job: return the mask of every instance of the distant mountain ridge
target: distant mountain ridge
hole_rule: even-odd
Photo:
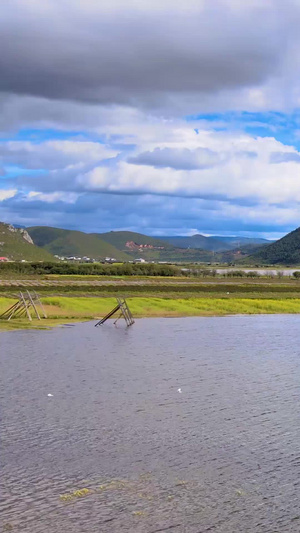
[[[196,234],[191,236],[162,236],[161,239],[176,246],[184,248],[199,248],[216,252],[222,252],[250,245],[261,245],[268,244],[272,242],[265,239],[259,238],[238,237],[232,236],[228,237],[220,236],[210,236],[208,237],[201,234]]]
[[[208,262],[213,258],[211,252],[203,250],[177,248],[168,243],[158,239],[134,232],[122,231],[113,231],[105,233],[85,233],[73,230],[68,230],[50,227],[37,226],[27,228],[28,232],[35,243],[55,255],[62,257],[74,256],[79,257],[87,256],[97,260],[102,260],[106,257],[114,258],[120,261],[127,261],[141,258],[147,261],[161,261],[172,262],[174,261],[185,262],[201,261]]]
[[[78,231],[50,227],[38,226],[27,229],[35,244],[56,255],[63,257],[75,256],[80,257],[86,256],[98,260],[103,260],[106,256],[121,261],[127,261],[141,258],[148,261],[183,262],[218,262],[229,261],[240,255],[234,251],[234,237],[229,237],[230,243],[228,244],[215,237],[206,237],[202,235],[197,235],[190,237],[152,237],[140,233],[128,231],[113,231],[102,233],[86,233]],[[248,244],[245,248],[245,254],[249,255],[252,244]],[[252,241],[255,239],[247,239],[245,242]],[[231,256],[228,251],[232,251]]]
[[[199,234],[191,236],[176,236],[154,237],[131,231],[113,231],[102,233],[85,233],[80,231],[44,226],[38,226],[26,228],[13,226],[9,224],[0,223],[0,257],[6,257],[11,260],[44,261],[55,261],[54,255],[61,257],[89,257],[96,260],[102,260],[108,257],[122,262],[141,258],[147,261],[180,262],[229,263],[234,262],[243,263],[243,261],[268,263],[294,264],[300,262],[300,252],[298,255],[298,235],[300,228],[291,233],[292,237],[292,245],[286,237],[275,243],[259,238],[213,236],[209,237]],[[278,246],[282,247],[281,241],[290,243],[285,247],[284,256],[277,257]]]

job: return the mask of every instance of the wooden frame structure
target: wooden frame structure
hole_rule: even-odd
[[[47,318],[47,316],[43,306],[38,296],[35,291],[29,292],[28,290],[25,292],[20,292],[18,301],[9,308],[1,315],[0,314],[0,319],[8,320],[8,321],[14,318],[22,318],[27,316],[28,320],[32,322],[32,317],[31,312],[33,309],[33,313],[38,320],[41,320],[41,318]]]
[[[95,326],[98,326],[103,324],[116,313],[120,310],[120,314],[114,322],[115,325],[119,319],[123,317],[125,320],[127,327],[128,327],[134,324],[134,320],[126,301],[125,298],[123,298],[117,297],[117,303],[116,307],[111,310],[107,315],[95,324]]]

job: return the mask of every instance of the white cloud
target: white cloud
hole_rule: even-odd
[[[4,190],[0,190],[0,201],[3,201],[14,197],[17,193],[18,192],[17,189],[12,189],[10,190],[6,189],[2,189]]]
[[[206,148],[200,147],[193,150],[186,148],[176,149],[167,147],[163,148],[158,147],[153,150],[144,152],[128,159],[129,163],[153,166],[155,168],[169,168],[188,170],[209,168],[224,163],[224,156]]]
[[[52,204],[50,203],[62,202],[68,204],[74,204],[80,195],[73,193],[56,192],[50,193],[44,193],[36,191],[31,191],[25,195],[26,201],[38,201]]]
[[[114,167],[96,167],[87,173],[78,175],[77,184],[88,191],[117,192],[121,193],[174,195],[207,198],[221,197],[238,202],[248,200],[267,203],[278,203],[294,201],[300,201],[299,167],[297,163],[288,159],[292,149],[273,138],[254,138],[246,134],[200,131],[196,136],[192,126],[181,127],[173,124],[170,128],[170,136],[165,138],[161,144],[162,148],[152,148],[155,140],[149,137],[149,132],[145,143],[140,139],[141,146],[137,150],[138,154],[133,159],[137,164],[120,160]],[[214,155],[215,165],[206,163],[206,167],[189,170],[183,168],[182,156],[184,153],[186,166],[189,158],[193,161],[203,152]],[[158,150],[170,159],[175,153],[176,157],[173,167],[177,165],[178,169],[172,168],[169,159],[164,161],[165,168],[149,158],[149,153],[154,157]],[[287,155],[288,161],[279,165],[270,164],[274,152]],[[138,164],[145,155],[144,146],[151,147],[153,152],[146,152],[148,159],[142,164]],[[181,146],[179,163],[177,148]]]
[[[148,117],[147,121],[144,114],[129,114],[131,120],[125,125],[114,120],[102,125],[103,129],[107,128],[107,140],[105,146],[95,142],[69,141],[48,141],[37,145],[29,142],[16,142],[4,143],[2,150],[8,162],[21,164],[30,168],[49,167],[50,171],[46,177],[21,176],[16,181],[25,201],[30,203],[39,201],[53,206],[60,202],[70,206],[83,205],[80,199],[87,195],[97,193],[94,201],[97,205],[97,195],[103,193],[108,202],[109,195],[128,195],[121,201],[134,212],[138,205],[129,205],[128,194],[140,198],[139,205],[146,201],[145,209],[157,208],[153,198],[158,198],[160,212],[164,212],[165,216],[184,218],[184,214],[179,212],[177,201],[172,202],[171,198],[189,199],[190,205],[184,203],[191,219],[191,227],[195,227],[195,222],[204,212],[217,213],[218,219],[232,220],[236,217],[245,217],[254,224],[256,218],[250,214],[255,213],[258,221],[271,222],[276,204],[281,205],[278,219],[284,224],[294,217],[295,207],[288,208],[289,204],[300,202],[299,164],[293,160],[298,159],[297,151],[271,137],[259,138],[237,131],[215,131],[206,123],[201,121],[187,122],[176,119],[169,120]],[[273,164],[274,153],[280,154],[281,164]],[[103,160],[120,153],[120,158],[112,159],[108,164]],[[120,145],[118,149],[113,148],[116,138]],[[128,152],[127,145],[130,141],[134,144]],[[160,160],[158,166],[156,159],[157,154]],[[198,197],[200,204],[194,203]],[[163,204],[160,197],[164,197]]]
[[[300,39],[299,35],[300,7],[299,0],[188,0],[184,2],[133,0],[85,0],[3,0],[1,6],[0,35],[0,123],[1,137],[9,139],[20,129],[36,129],[36,142],[12,140],[0,143],[1,165],[26,169],[27,174],[11,180],[9,187],[0,193],[1,209],[12,209],[14,222],[21,209],[32,222],[34,216],[45,219],[52,211],[56,217],[67,217],[79,226],[78,210],[82,209],[87,218],[96,212],[101,220],[110,220],[110,211],[116,219],[121,209],[128,228],[154,226],[161,215],[165,226],[182,233],[198,227],[198,221],[209,219],[211,225],[234,221],[272,225],[296,223],[297,204],[300,200],[299,155],[296,149],[279,142],[273,137],[257,138],[242,132],[240,124],[230,131],[226,119],[211,123],[207,120],[185,122],[185,115],[224,111],[291,110],[300,106]],[[40,142],[38,129],[68,131],[68,140],[51,140]],[[40,208],[40,203],[44,204],[45,212],[34,215],[32,210]],[[274,137],[280,125],[268,123]],[[45,174],[27,172],[44,168]],[[105,140],[105,145],[96,141],[98,137]],[[0,182],[7,188],[6,178]],[[259,121],[251,125],[259,128]],[[214,131],[218,127],[228,131]]]
[[[3,165],[18,165],[27,169],[55,169],[64,168],[70,165],[82,165],[86,163],[98,162],[104,159],[116,156],[118,152],[108,148],[101,144],[96,142],[61,140],[51,140],[39,144],[27,141],[10,141],[0,143],[0,154]]]

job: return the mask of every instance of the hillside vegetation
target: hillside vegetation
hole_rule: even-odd
[[[81,257],[85,256],[100,260],[106,257],[114,258],[121,261],[129,260],[130,258],[127,254],[119,250],[114,246],[101,239],[99,234],[88,234],[78,231],[47,227],[28,227],[28,232],[35,244],[42,247],[49,252],[55,255],[66,257],[67,256],[76,256]]]
[[[175,248],[170,243],[166,242],[162,239],[148,236],[140,233],[127,231],[110,231],[110,232],[98,234],[93,234],[96,235],[105,241],[113,245],[119,249],[129,249],[125,244],[132,242],[141,245],[147,245],[152,246],[156,248],[163,248],[166,250],[171,250]]]
[[[79,231],[61,229],[57,228],[40,226],[28,228],[28,232],[36,244],[55,255],[66,257],[67,256],[77,256],[81,257],[86,256],[100,260],[106,257],[112,257],[120,261],[127,261],[139,258],[143,258],[148,261],[183,262],[192,262],[201,261],[208,262],[212,260],[213,256],[212,252],[198,249],[193,249],[177,248],[159,239],[147,236],[139,233],[124,231],[114,231],[100,234],[96,233],[87,234]]]
[[[250,256],[246,258],[247,263],[264,264],[277,265],[275,264],[290,265],[296,265],[300,264],[300,228],[298,228],[291,232],[279,240],[269,245],[263,247]]]
[[[34,245],[26,230],[17,228],[9,224],[0,222],[0,256],[5,257],[11,260],[16,261],[26,260],[27,261],[54,261],[53,255],[44,249]]]
[[[139,233],[127,231],[112,231],[107,233],[95,234],[102,239],[112,244],[119,249],[125,252],[133,259],[138,258],[143,258],[148,261],[181,262],[209,262],[213,260],[214,256],[211,251],[202,249],[199,247],[185,247],[167,242],[164,238],[152,237]]]
[[[264,241],[260,239],[249,239],[241,238],[241,244],[248,243],[234,248],[237,238],[233,237],[224,238],[206,237],[200,234],[189,237],[170,237],[162,238],[152,237],[135,232],[125,231],[113,231],[105,233],[92,233],[88,234],[83,232],[50,227],[36,226],[27,229],[35,244],[43,248],[52,254],[62,257],[67,257],[71,256],[82,257],[86,256],[98,260],[102,260],[106,257],[114,258],[118,261],[128,261],[142,258],[147,261],[160,262],[176,262],[185,263],[202,262],[206,263],[217,262],[234,262],[242,257],[248,256],[255,241]],[[229,238],[228,244],[224,241]],[[170,239],[168,243],[165,239]],[[261,242],[255,246],[263,244]]]

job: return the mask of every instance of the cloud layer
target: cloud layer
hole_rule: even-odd
[[[282,88],[279,78],[283,73],[294,78],[293,70],[298,63],[299,41],[297,31],[300,15],[300,5],[290,0],[283,3],[276,0],[262,2],[228,0],[200,1],[186,0],[183,5],[166,2],[161,5],[143,0],[139,3],[129,0],[126,4],[114,0],[98,2],[74,0],[53,0],[40,3],[26,0],[4,0],[1,8],[0,29],[0,47],[5,50],[0,59],[0,90],[6,93],[72,101],[138,106],[149,108],[178,105],[185,108],[199,106],[199,94],[207,100],[238,91],[238,100],[254,104],[260,96],[250,89],[259,88],[261,95],[280,92]]]
[[[0,21],[0,152],[0,220],[30,224],[45,223],[97,231],[122,227],[150,232],[187,233],[191,231],[217,232],[221,231],[277,233],[298,225],[300,138],[300,121],[295,111],[299,107],[300,5],[296,0],[250,0],[188,0],[184,3],[135,1],[57,0],[2,0]],[[283,117],[293,116],[287,131],[283,125]],[[256,113],[255,119],[244,112]]]

